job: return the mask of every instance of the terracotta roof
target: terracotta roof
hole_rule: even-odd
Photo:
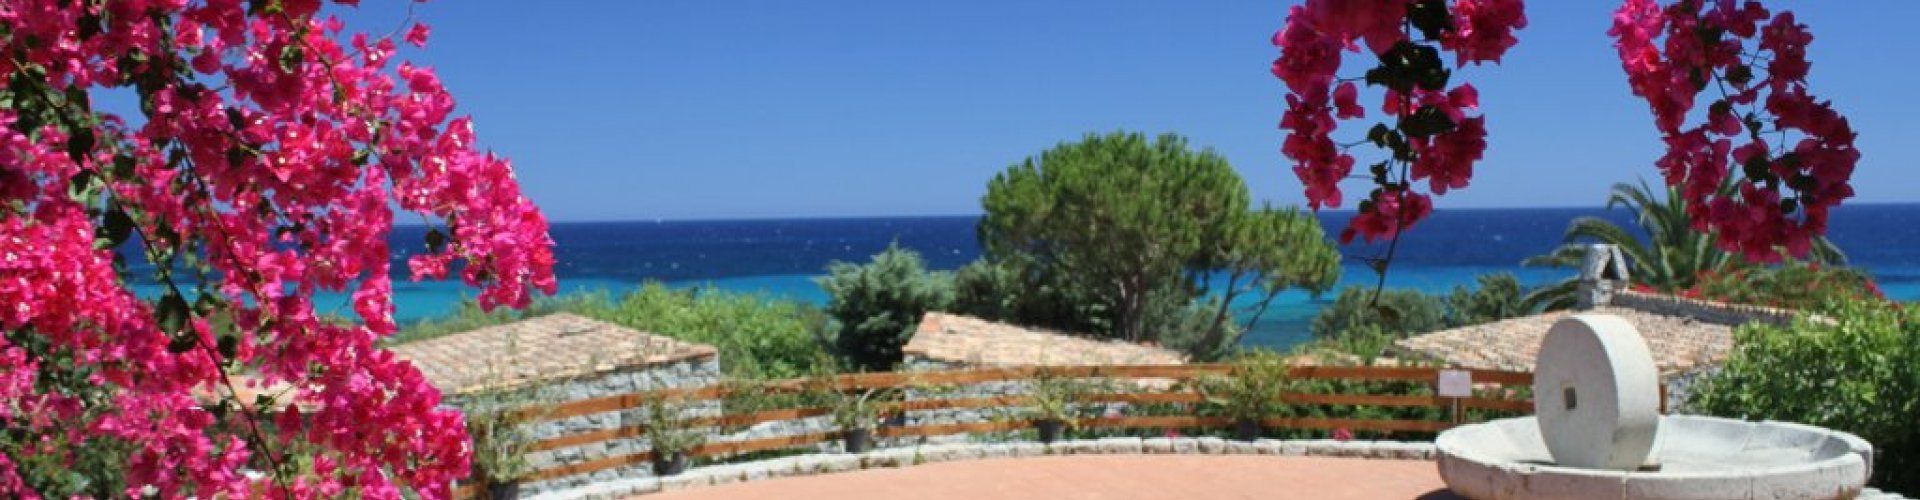
[[[1166,365],[1185,363],[1184,355],[1169,349],[1118,341],[1103,340],[989,321],[971,317],[930,311],[923,318],[915,335],[902,350],[907,356],[977,366],[1051,366],[1129,364]]]
[[[608,372],[630,367],[653,365],[716,355],[712,346],[687,343],[567,313],[557,313],[515,322],[393,346],[392,350],[398,358],[410,360],[421,370],[428,381],[444,392],[458,394],[490,389],[510,388],[547,381]]]
[[[1658,367],[1663,374],[1687,372],[1704,365],[1717,364],[1725,358],[1732,345],[1732,326],[1681,316],[1674,316],[1615,306],[1602,306],[1589,311],[1559,311],[1430,333],[1396,341],[1394,347],[1408,354],[1436,359],[1458,367],[1523,371],[1531,371],[1542,340],[1552,324],[1566,316],[1578,313],[1594,313],[1618,315],[1630,321],[1645,339]]]

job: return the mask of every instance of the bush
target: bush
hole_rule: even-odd
[[[1447,327],[1443,300],[1413,290],[1389,289],[1380,291],[1377,304],[1373,303],[1375,290],[1368,287],[1351,286],[1341,290],[1334,302],[1319,312],[1310,327],[1316,338],[1335,339],[1349,331],[1365,327],[1376,327],[1380,331],[1397,336],[1428,332]]]
[[[1197,387],[1209,404],[1219,407],[1223,414],[1236,419],[1257,421],[1272,416],[1285,414],[1290,408],[1277,399],[1296,384],[1289,377],[1290,362],[1287,356],[1268,351],[1257,350],[1240,354],[1230,361],[1230,372],[1223,376],[1208,376],[1198,380]]]
[[[921,257],[915,252],[892,245],[863,265],[835,262],[828,267],[829,275],[817,281],[830,298],[825,311],[838,323],[833,343],[836,353],[851,366],[864,370],[888,370],[901,361],[901,349],[914,332],[922,316],[929,310],[944,309],[952,300],[952,279],[947,273],[928,272]]]
[[[1823,266],[1816,263],[1789,262],[1778,266],[1742,268],[1723,273],[1707,273],[1699,277],[1694,288],[1680,293],[1719,301],[1795,309],[1813,310],[1822,307],[1831,298],[1858,299],[1885,299],[1869,276],[1856,269],[1840,266]]]
[[[1477,276],[1478,289],[1469,289],[1464,286],[1456,286],[1445,300],[1447,322],[1450,328],[1485,323],[1533,314],[1539,312],[1525,302],[1527,292],[1513,274],[1505,272]]]
[[[1485,323],[1537,313],[1539,309],[1527,302],[1528,292],[1511,273],[1497,273],[1477,276],[1478,287],[1473,289],[1458,285],[1446,296],[1428,295],[1415,290],[1391,289],[1382,291],[1376,304],[1372,304],[1374,289],[1362,287],[1348,287],[1313,319],[1311,329],[1318,341],[1311,349],[1351,354],[1365,361],[1379,356],[1397,339],[1438,330]]]
[[[996,260],[979,259],[960,268],[954,274],[954,301],[951,308],[954,312],[989,320],[1073,332],[1095,333],[1109,331],[1110,322],[1106,319],[1105,307],[1082,291],[1059,279],[1056,270],[1034,264],[1023,255],[1016,254]]]
[[[1749,419],[1769,419],[1805,423],[1854,433],[1874,444],[1876,455],[1873,485],[1909,495],[1920,494],[1920,427],[1914,424],[1920,412],[1920,308],[1905,307],[1876,300],[1832,301],[1825,307],[1827,322],[1804,315],[1787,328],[1753,323],[1736,330],[1736,348],[1720,370],[1703,381],[1688,403],[1692,409],[1713,415]]]
[[[1191,360],[1200,362],[1216,360],[1234,351],[1241,333],[1240,326],[1229,317],[1224,321],[1217,321],[1224,312],[1219,309],[1220,299],[1216,297],[1197,302],[1183,294],[1170,291],[1162,291],[1149,296],[1145,327],[1159,333],[1160,345],[1187,354]],[[1220,331],[1215,335],[1208,335],[1216,329]]]
[[[471,479],[483,485],[500,485],[517,483],[533,470],[526,457],[535,441],[525,425],[530,421],[519,416],[517,410],[536,403],[536,399],[517,392],[504,393],[482,393],[467,398],[463,405],[468,433],[472,440]]]
[[[831,357],[815,336],[826,325],[825,315],[808,304],[756,295],[723,292],[711,287],[677,290],[657,282],[649,282],[616,300],[604,292],[572,294],[538,301],[524,313],[484,312],[469,302],[447,318],[416,323],[394,337],[396,343],[424,339],[556,312],[568,312],[685,341],[712,345],[718,350],[724,371],[729,377],[751,379],[784,379],[833,370]]]

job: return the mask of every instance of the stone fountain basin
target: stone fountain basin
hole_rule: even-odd
[[[1436,440],[1439,473],[1455,494],[1478,500],[1573,498],[1696,499],[1804,498],[1813,499],[1849,499],[1862,492],[1871,469],[1872,447],[1858,436],[1806,425],[1780,422],[1753,422],[1705,416],[1661,416],[1650,461],[1659,467],[1632,471],[1582,469],[1554,466],[1535,417],[1511,418],[1458,427],[1442,433]]]

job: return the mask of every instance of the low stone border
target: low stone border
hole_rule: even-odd
[[[627,479],[596,483],[572,489],[547,492],[534,497],[540,499],[616,499],[636,495],[775,478],[886,468],[895,468],[950,461],[1059,455],[1170,454],[1317,456],[1377,459],[1432,460],[1436,455],[1435,446],[1428,442],[1304,440],[1261,440],[1244,442],[1212,437],[1147,438],[1119,437],[1043,444],[1030,442],[933,444],[876,450],[860,454],[816,454],[695,468],[676,476]]]

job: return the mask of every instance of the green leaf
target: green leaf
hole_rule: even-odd
[[[217,350],[222,360],[229,361],[233,360],[237,357],[238,339],[238,335],[222,335],[218,337],[217,346]]]
[[[131,237],[135,222],[117,202],[109,203],[101,224],[96,233],[96,238],[104,240],[105,245],[100,248],[117,248]]]
[[[194,312],[203,317],[209,316],[217,310],[221,304],[221,300],[214,294],[210,293],[203,289],[198,295],[193,308]]]
[[[434,253],[439,253],[443,252],[447,243],[447,235],[439,230],[437,227],[427,232],[425,236],[425,243],[429,252]]]
[[[1446,114],[1434,106],[1424,106],[1414,113],[1401,116],[1398,127],[1409,137],[1428,137],[1453,130],[1456,125]]]
[[[1727,70],[1725,77],[1727,81],[1739,87],[1745,87],[1752,79],[1754,75],[1752,68],[1744,64],[1739,64]]]
[[[155,305],[156,321],[165,332],[177,334],[186,330],[186,326],[191,317],[189,305],[179,293],[169,290],[160,299]],[[191,343],[191,339],[187,340]]]
[[[84,125],[71,129],[66,151],[69,157],[74,163],[84,165],[96,143],[96,138],[92,129]]]
[[[1407,18],[1414,28],[1419,30],[1426,40],[1438,40],[1445,31],[1453,30],[1453,17],[1448,11],[1445,0],[1418,0],[1408,7]]]
[[[1382,85],[1402,93],[1410,93],[1416,87],[1429,90],[1442,90],[1451,76],[1439,56],[1438,50],[1430,46],[1418,44],[1408,40],[1402,40],[1379,56],[1380,64],[1366,73],[1365,80],[1371,85]]]
[[[304,57],[303,51],[298,44],[288,44],[283,47],[278,59],[279,67],[283,72],[292,73],[298,70],[303,61]]]

